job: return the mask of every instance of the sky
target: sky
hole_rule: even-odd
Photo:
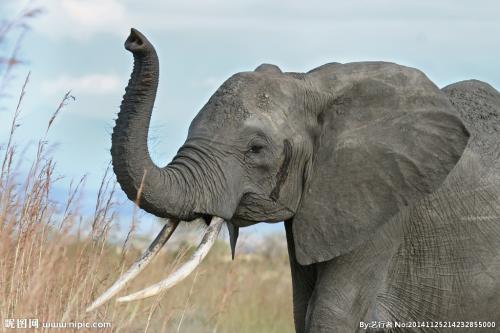
[[[57,184],[59,192],[64,194],[70,181],[87,174],[86,192],[95,194],[105,168],[110,162],[110,135],[132,66],[132,56],[122,46],[132,26],[143,32],[155,46],[160,59],[160,84],[150,132],[150,151],[154,161],[161,165],[168,163],[185,139],[189,123],[222,82],[236,72],[252,70],[262,63],[273,63],[285,71],[305,72],[325,63],[376,60],[390,61],[420,69],[440,87],[461,80],[475,78],[500,88],[500,19],[500,2],[496,0],[421,0],[417,1],[383,0],[324,1],[274,0],[139,1],[127,0],[34,0],[29,2],[32,7],[41,7],[44,13],[32,21],[32,29],[25,37],[19,56],[27,62],[15,72],[16,77],[8,88],[12,96],[0,111],[0,142],[4,142],[18,93],[27,72],[31,70],[31,77],[22,111],[21,126],[17,134],[18,143],[32,142],[42,136],[47,122],[67,90],[77,99],[69,103],[55,122],[48,139],[58,144],[53,154],[57,163],[57,173],[66,177]],[[0,0],[0,19],[12,17],[28,3],[20,0]]]

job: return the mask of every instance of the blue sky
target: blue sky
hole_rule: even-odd
[[[86,190],[94,194],[110,157],[110,134],[132,66],[132,56],[122,48],[131,26],[139,29],[153,42],[159,54],[161,70],[159,91],[152,121],[150,150],[154,160],[160,164],[168,163],[185,139],[190,121],[219,85],[234,72],[252,70],[263,62],[274,63],[286,71],[306,71],[328,62],[346,62],[366,60],[391,61],[421,69],[440,87],[464,79],[477,78],[500,88],[500,2],[496,0],[428,0],[412,1],[390,0],[326,1],[313,0],[257,1],[212,0],[204,1],[60,0],[34,0],[33,4],[44,9],[45,13],[33,21],[33,29],[25,39],[21,55],[28,63],[16,71],[17,79],[12,82],[10,92],[15,96],[20,88],[22,79],[29,70],[32,76],[24,106],[18,138],[18,142],[28,142],[42,136],[46,122],[66,91],[71,89],[76,100],[68,105],[56,122],[48,139],[59,144],[55,153],[57,172],[66,178],[58,183],[62,192],[71,179],[88,173]],[[13,97],[0,112],[0,142],[4,141],[15,101]],[[0,18],[16,13],[26,2],[18,0],[1,0]]]

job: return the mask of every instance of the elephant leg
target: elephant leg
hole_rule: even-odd
[[[285,221],[285,226],[288,248],[289,258],[292,278],[293,294],[294,320],[296,333],[306,333],[306,320],[309,301],[313,292],[317,275],[315,264],[311,265],[301,265],[297,262],[295,254],[295,248],[292,230],[292,220]]]
[[[390,240],[394,233],[391,229],[387,234],[377,234],[373,236],[377,239],[365,243],[354,251],[339,257],[323,262],[314,264],[316,277],[313,291],[309,299],[307,310],[305,333],[343,333],[366,332],[360,328],[360,322],[387,321],[386,317],[382,316],[377,301],[377,296],[385,282],[385,273],[388,269],[389,260],[393,256],[394,250]]]

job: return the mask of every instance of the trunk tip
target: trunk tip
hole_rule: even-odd
[[[125,48],[126,49],[131,52],[135,54],[136,53],[146,52],[148,49],[152,48],[152,46],[145,36],[135,28],[131,28],[130,33],[124,44]]]

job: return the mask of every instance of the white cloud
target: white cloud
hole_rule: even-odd
[[[53,39],[60,39],[66,37],[85,40],[90,38],[99,33],[123,34],[121,27],[128,21],[125,8],[123,4],[116,0],[48,0],[40,4],[42,8],[46,9],[45,13],[34,23],[34,29]]]
[[[117,92],[123,89],[123,81],[117,75],[109,74],[89,74],[78,77],[72,77],[65,75],[52,80],[48,80],[42,83],[42,92],[49,94],[60,94],[71,90],[73,94],[77,96],[84,95],[104,95]]]

